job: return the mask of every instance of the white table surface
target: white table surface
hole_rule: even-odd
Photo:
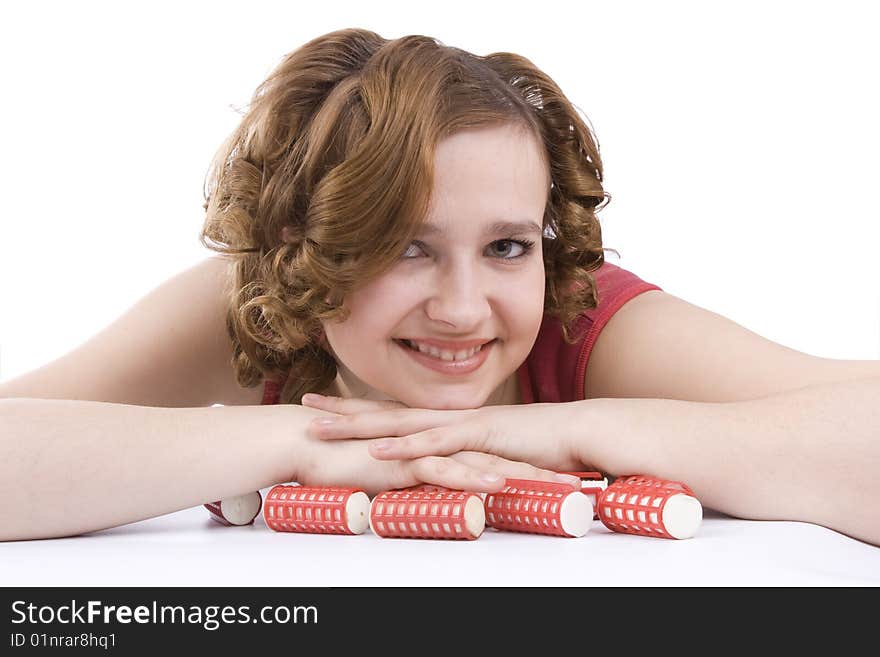
[[[351,536],[281,533],[268,529],[259,515],[252,526],[226,527],[212,520],[205,508],[200,506],[144,521],[72,538],[0,543],[0,586],[321,586],[880,586],[880,548],[815,525],[793,522],[737,520],[707,509],[696,537],[685,540],[656,539],[610,532],[597,520],[583,538],[564,538],[487,530],[475,541],[450,541],[415,539],[382,539],[369,532]]]

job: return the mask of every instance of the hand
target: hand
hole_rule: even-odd
[[[480,492],[490,492],[500,490],[504,484],[504,476],[497,476],[499,464],[495,458],[484,454],[462,452],[448,457],[426,457],[414,459],[377,461],[369,453],[367,441],[357,440],[322,441],[314,438],[307,438],[315,443],[302,452],[303,459],[291,479],[303,485],[325,487],[330,486],[362,488],[371,497],[383,491],[410,487],[418,484],[427,483],[453,489]],[[483,480],[482,475],[495,475],[492,480]],[[524,469],[517,476],[524,476],[528,472]]]
[[[564,481],[580,485],[576,478],[566,476],[558,477],[555,472],[582,470],[584,466],[577,457],[569,437],[576,420],[568,411],[571,407],[565,404],[537,404],[487,407],[463,410],[434,410],[410,408],[399,402],[328,397],[316,398],[309,395],[303,398],[303,405],[338,414],[334,417],[315,418],[309,426],[308,434],[327,442],[351,438],[372,439],[366,441],[370,455],[383,462],[447,457],[479,466],[485,464],[509,477]],[[335,420],[330,424],[318,424],[323,419]]]

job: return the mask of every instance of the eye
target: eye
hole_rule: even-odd
[[[530,240],[503,239],[492,242],[489,246],[496,248],[501,245],[500,251],[502,252],[498,259],[505,260],[514,260],[527,256],[534,246],[534,242]],[[413,241],[403,255],[402,259],[412,259],[419,254],[409,255],[413,253],[412,249],[416,248],[424,252],[425,246],[421,241]],[[515,253],[515,247],[519,247],[520,253]],[[510,255],[512,248],[515,255]]]
[[[414,257],[413,255],[408,255],[406,254],[410,254],[413,248],[420,244],[421,243],[413,241],[409,246],[405,252],[402,257],[404,259],[410,259]],[[420,245],[418,248],[421,249]]]
[[[519,247],[520,253],[517,254],[510,257],[502,257],[502,259],[511,260],[523,257],[529,253],[534,245],[534,242],[527,240],[504,239],[493,242],[492,245],[504,245],[508,248],[502,250],[506,253],[504,254],[509,254],[511,247]]]

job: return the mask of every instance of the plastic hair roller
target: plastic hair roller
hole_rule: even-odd
[[[485,518],[482,499],[479,494],[430,486],[417,486],[412,488],[382,492],[373,499],[369,516],[371,530],[379,537],[450,539],[473,540],[481,535],[485,527]]]
[[[259,491],[237,496],[213,502],[204,504],[205,508],[211,513],[211,518],[226,526],[238,526],[251,524],[259,513],[263,501]]]
[[[363,534],[368,526],[368,517],[370,501],[366,493],[358,488],[326,487],[308,487],[297,485],[277,485],[272,487],[267,495],[263,512],[264,521],[270,529],[280,532],[291,532],[329,534]]]
[[[692,490],[683,483],[644,476],[634,475],[618,478],[600,494],[597,510],[602,523],[612,531],[647,536],[678,539],[686,539],[694,536],[702,521],[702,506],[694,496]]]
[[[578,489],[564,483],[515,479],[506,479],[506,488],[496,493],[487,493],[484,502],[487,525],[499,530],[534,533],[568,537],[581,537],[589,531],[594,517],[593,507],[588,496]]]
[[[609,485],[608,478],[601,473],[596,471],[567,471],[558,473],[578,476],[581,480],[581,491],[589,498],[594,510],[593,520],[599,519],[598,512],[598,497]]]

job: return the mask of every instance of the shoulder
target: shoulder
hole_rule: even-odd
[[[585,398],[584,381],[586,368],[597,340],[612,317],[635,297],[660,289],[656,284],[645,281],[630,271],[606,262],[593,275],[597,290],[597,306],[582,312],[575,320],[569,332],[574,341],[571,345],[564,341],[561,320],[554,316],[545,315],[528,360],[528,370],[533,392],[537,400],[560,402],[571,401]]]
[[[605,314],[606,320],[596,333],[583,380],[585,398],[651,398],[723,403],[761,398],[808,386],[880,375],[880,361],[851,361],[822,358],[793,349],[768,339],[724,316],[657,289],[630,297],[613,312]]]
[[[239,385],[232,362],[233,346],[226,327],[234,283],[234,260],[224,255],[214,255],[203,259],[165,284],[174,291],[180,311],[168,333],[177,337],[186,334],[192,346],[189,351],[192,356],[187,362],[194,368],[189,385],[196,385],[210,392],[211,404],[230,406],[260,405],[263,393],[262,386],[246,388]]]
[[[0,385],[0,397],[28,397],[50,399],[66,399],[158,407],[201,407],[215,404],[234,405],[252,404],[260,391],[239,387],[232,363],[232,345],[226,329],[230,264],[219,258],[209,258],[169,277],[137,300],[119,317],[73,350],[46,364]]]
[[[261,405],[264,395],[263,384],[247,389],[238,384],[232,361],[233,346],[226,328],[226,320],[230,307],[231,294],[234,284],[233,259],[220,255],[208,258],[197,265],[196,269],[200,270],[202,289],[205,295],[212,300],[211,331],[204,336],[217,345],[215,361],[212,368],[206,370],[214,380],[207,383],[215,392],[215,402],[227,406]]]

